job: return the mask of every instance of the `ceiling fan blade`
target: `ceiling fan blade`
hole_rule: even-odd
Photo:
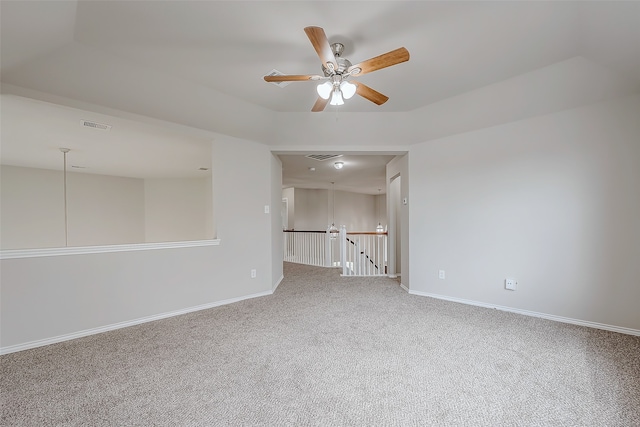
[[[374,103],[378,105],[384,104],[389,98],[381,93],[359,82],[351,81],[357,85],[356,92],[357,94]]]
[[[324,77],[317,75],[276,75],[272,76],[266,75],[268,76],[264,76],[264,80],[268,82],[275,82],[294,81],[298,81],[319,80]]]
[[[409,53],[407,49],[403,47],[397,49],[378,56],[351,66],[346,70],[354,76],[357,76],[371,72],[407,61],[409,60]],[[361,71],[356,72],[357,68]]]
[[[327,68],[331,70],[337,69],[336,59],[324,31],[321,27],[309,26],[311,27],[305,27],[304,30],[316,51],[323,65]]]
[[[313,107],[311,111],[314,112],[320,112],[324,110],[326,106],[329,102],[329,99],[325,99],[319,96]]]

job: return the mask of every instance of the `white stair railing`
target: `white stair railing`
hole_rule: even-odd
[[[332,239],[329,230],[325,231],[309,231],[283,230],[284,240],[284,261],[309,265],[330,267],[338,264],[337,256],[338,252],[338,244],[336,238]]]
[[[346,227],[341,225],[339,233],[331,233],[329,228],[325,231],[308,231],[284,230],[284,261],[316,266],[333,267],[342,267],[342,276],[387,276],[387,233],[365,232],[347,232]]]
[[[387,233],[365,232],[358,232],[348,233],[343,225],[340,229],[340,247],[341,263],[343,270],[342,276],[386,276],[387,272]]]
[[[319,231],[302,231],[284,230],[284,261],[317,266],[325,266],[325,245],[326,233]]]

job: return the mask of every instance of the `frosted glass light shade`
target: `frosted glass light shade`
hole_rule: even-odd
[[[329,82],[327,81],[317,86],[317,92],[320,97],[324,99],[329,99],[330,96],[333,89],[333,85]]]
[[[336,227],[334,223],[333,222],[329,228],[330,238],[331,239],[337,239],[339,232],[338,228]]]
[[[356,92],[356,85],[347,81],[342,81],[340,85],[340,90],[341,88],[343,98],[346,99],[350,99]]]
[[[338,106],[344,104],[343,98],[341,92],[339,88],[336,88],[333,92],[330,103],[330,105],[334,105]]]

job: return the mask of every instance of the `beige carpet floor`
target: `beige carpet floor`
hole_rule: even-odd
[[[1,426],[595,426],[640,426],[640,338],[406,294],[394,280],[383,278],[341,278],[337,270],[285,263],[285,277],[276,294],[0,357]]]

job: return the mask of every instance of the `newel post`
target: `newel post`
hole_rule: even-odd
[[[339,236],[340,242],[340,256],[341,264],[343,271],[343,275],[347,275],[347,266],[346,259],[347,261],[346,253],[347,249],[346,245],[347,241],[347,233],[345,225],[340,225],[340,232]]]

